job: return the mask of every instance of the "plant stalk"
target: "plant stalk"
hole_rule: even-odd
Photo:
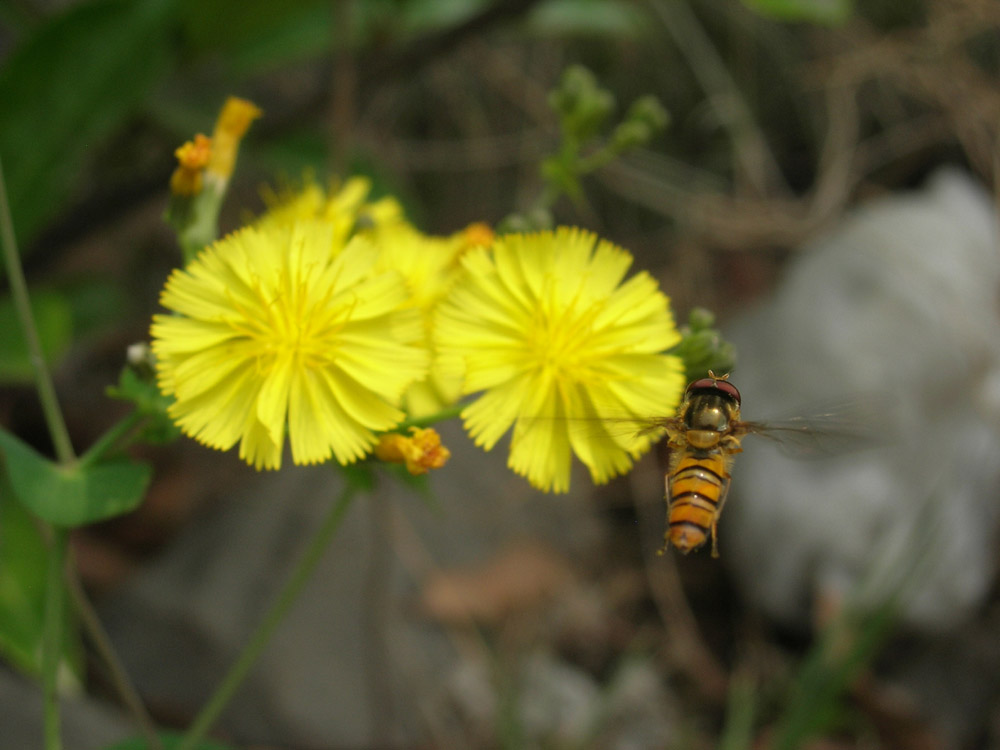
[[[412,417],[402,421],[394,428],[389,432],[403,432],[411,427],[423,428],[460,416],[462,411],[469,405],[468,402],[456,402],[445,407],[433,414],[420,417]]]
[[[58,675],[63,639],[63,603],[64,591],[62,583],[68,540],[68,531],[51,527],[46,575],[46,587],[43,626],[42,659],[44,750],[62,750],[58,688]]]
[[[58,402],[53,381],[45,360],[30,304],[27,284],[20,260],[2,167],[0,162],[0,242],[15,310],[27,348],[43,413],[58,461],[63,465],[72,464],[76,458],[65,421]],[[42,648],[44,745],[47,750],[61,750],[60,721],[60,710],[58,698],[58,672],[61,658],[63,638],[63,571],[65,567],[68,542],[68,531],[42,524],[49,546],[47,566]]]
[[[135,409],[113,425],[85,451],[78,461],[81,468],[95,464],[103,458],[113,449],[122,450],[127,444],[121,440],[145,419],[144,415]]]
[[[311,540],[290,577],[237,660],[193,722],[178,745],[176,750],[194,750],[228,704],[284,619],[317,566],[344,517],[358,489],[352,484],[348,483]]]
[[[56,396],[54,385],[45,360],[30,304],[27,286],[19,256],[7,195],[2,166],[0,162],[0,238],[14,306],[27,346],[44,415],[58,461],[66,466],[76,459],[67,427]]]
[[[370,734],[374,745],[380,747],[391,746],[394,717],[390,661],[388,654],[388,622],[390,611],[390,590],[392,569],[391,544],[392,517],[388,499],[377,495],[372,495],[368,504],[370,519],[370,554],[364,588],[366,592],[362,607],[362,630],[364,637],[362,644],[369,705]]]
[[[109,677],[123,702],[137,722],[146,742],[147,750],[163,750],[162,744],[156,733],[155,725],[126,671],[84,590],[76,570],[72,565],[66,565],[64,569],[65,583],[75,610],[86,632],[109,672]]]

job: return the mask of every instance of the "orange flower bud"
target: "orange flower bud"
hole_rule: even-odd
[[[407,470],[414,475],[421,475],[432,469],[442,468],[450,457],[450,451],[441,444],[440,435],[432,428],[423,429],[410,427],[411,435],[407,436],[397,433],[389,433],[381,436],[379,444],[375,447],[375,456],[381,460],[392,463],[405,463]]]
[[[175,150],[175,155],[181,167],[192,170],[204,168],[209,162],[211,155],[211,139],[200,133],[195,135],[194,140],[186,142]]]
[[[202,190],[202,174],[211,157],[211,139],[201,134],[197,134],[193,141],[187,141],[175,150],[175,155],[178,160],[179,165],[172,175],[170,182],[171,192],[175,195],[184,197],[196,195]]]
[[[462,238],[466,249],[478,246],[488,246],[492,245],[495,235],[492,228],[487,224],[483,222],[475,222],[467,226],[462,232]]]

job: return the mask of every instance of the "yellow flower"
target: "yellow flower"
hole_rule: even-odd
[[[684,386],[683,364],[677,357],[663,353],[680,341],[666,299],[651,276],[642,272],[621,283],[632,261],[630,254],[584,230],[562,227],[553,232],[498,237],[490,249],[479,247],[461,257],[465,272],[438,309],[434,335],[439,352],[453,366],[465,368],[465,393],[484,391],[462,414],[465,426],[477,444],[487,450],[514,424],[508,466],[542,490],[568,491],[571,451],[588,467],[594,482],[602,483],[626,470],[656,438],[656,434],[620,435],[611,420],[673,415]],[[582,420],[588,428],[576,428]]]
[[[280,468],[286,429],[295,464],[319,463],[333,456],[345,465],[365,456],[377,441],[376,432],[392,429],[405,416],[397,407],[405,388],[426,374],[429,353],[418,345],[423,329],[418,311],[407,308],[408,293],[400,274],[376,270],[377,249],[360,236],[339,247],[333,243],[334,229],[325,222],[300,222],[289,228],[244,229],[211,245],[184,269],[171,273],[160,302],[178,315],[156,315],[151,329],[161,391],[176,398],[169,413],[183,432],[208,446],[224,451],[240,441],[240,457],[258,468]]]
[[[401,206],[395,198],[386,197],[370,203],[371,182],[367,177],[354,176],[325,190],[313,177],[307,175],[299,189],[266,189],[263,197],[269,208],[254,224],[260,228],[287,226],[302,219],[317,219],[333,224],[335,244],[356,233],[369,237],[380,249],[379,269],[398,271],[402,274],[411,293],[411,304],[422,311],[427,332],[425,344],[430,347],[433,308],[449,289],[459,270],[458,259],[462,252],[474,246],[491,244],[493,236],[492,228],[478,222],[451,236],[432,236],[422,233],[406,220]],[[433,358],[427,378],[412,384],[404,396],[403,407],[411,417],[427,416],[438,412],[458,399],[461,387],[460,373],[443,371]]]
[[[434,309],[453,284],[460,271],[459,260],[462,253],[487,238],[492,239],[492,231],[483,224],[475,224],[464,230],[447,237],[425,235],[405,221],[396,221],[375,226],[367,233],[380,248],[380,268],[398,270],[404,277],[412,296],[412,302],[423,314],[427,335],[426,342],[430,346]],[[443,370],[437,358],[433,356],[427,378],[412,385],[403,399],[409,416],[424,416],[432,414],[455,402],[461,394],[461,375]]]
[[[460,235],[452,237],[427,236],[403,220],[378,227],[369,234],[380,249],[380,267],[395,269],[402,274],[411,290],[414,304],[423,309],[430,309],[446,292],[458,268],[457,259],[464,248]]]
[[[403,209],[395,199],[387,197],[374,202],[367,201],[371,188],[371,180],[356,176],[346,180],[342,185],[325,190],[312,177],[306,177],[301,189],[286,189],[279,192],[269,189],[263,195],[269,209],[255,222],[258,227],[289,226],[299,220],[317,219],[331,223],[335,230],[335,241],[342,241],[360,226],[368,228],[402,221]]]
[[[450,451],[441,442],[439,434],[432,428],[423,429],[412,427],[410,437],[397,433],[391,433],[382,435],[375,449],[375,456],[382,461],[397,463],[405,463],[407,469],[411,475],[421,475],[444,466],[450,457]]]

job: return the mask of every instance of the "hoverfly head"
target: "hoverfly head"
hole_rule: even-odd
[[[684,422],[688,430],[709,430],[719,432],[727,431],[731,423],[739,419],[741,397],[737,388],[722,377],[717,377],[711,373],[711,377],[695,380],[686,388],[685,397]]]

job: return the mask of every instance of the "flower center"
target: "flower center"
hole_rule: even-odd
[[[252,311],[233,302],[241,314],[240,319],[232,322],[234,329],[254,344],[254,353],[261,371],[270,370],[278,360],[293,358],[299,368],[313,369],[328,366],[337,356],[336,336],[350,318],[354,305],[351,299],[337,298],[332,288],[319,294],[304,281],[293,282],[286,277],[280,285],[278,294],[264,290],[258,285],[255,290],[259,303]]]
[[[529,341],[532,357],[539,368],[548,370],[558,378],[578,381],[585,378],[588,349],[593,332],[593,321],[599,310],[594,304],[580,311],[575,301],[558,309],[551,305],[540,305],[536,313]]]

